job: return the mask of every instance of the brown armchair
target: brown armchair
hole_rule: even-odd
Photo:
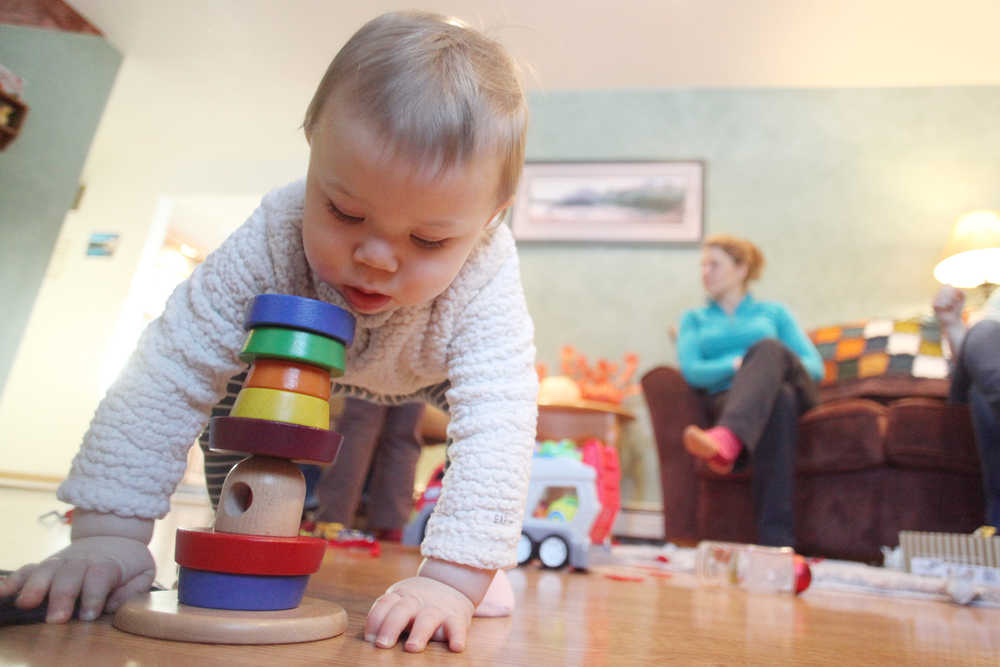
[[[978,455],[966,406],[946,404],[947,380],[904,377],[880,377],[822,387],[820,404],[803,415],[799,422],[795,500],[797,548],[803,554],[866,561],[879,560],[881,545],[897,545],[899,530],[969,532],[984,520],[984,501]],[[650,414],[659,457],[666,540],[710,539],[755,542],[755,529],[749,479],[753,471],[719,476],[685,452],[680,434],[687,424],[709,425],[699,400],[677,369],[661,365],[645,374],[641,382]]]

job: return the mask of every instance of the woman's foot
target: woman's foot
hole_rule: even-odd
[[[504,570],[498,570],[483,599],[475,610],[474,617],[495,617],[510,616],[514,609],[515,603],[513,592],[508,578]]]
[[[743,445],[739,438],[728,428],[723,426],[717,426],[704,430],[694,425],[688,425],[683,432],[683,441],[686,450],[695,457],[705,460],[711,470],[719,474],[727,474],[732,471],[734,464],[742,449]]]

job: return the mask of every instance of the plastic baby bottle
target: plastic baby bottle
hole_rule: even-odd
[[[710,541],[701,541],[697,548],[695,560],[695,572],[701,583],[723,586],[739,586],[751,592],[782,592],[799,594],[810,585],[811,574],[808,564],[789,547],[770,547],[747,544]]]

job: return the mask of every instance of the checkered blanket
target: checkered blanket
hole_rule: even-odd
[[[949,369],[948,364],[949,352],[943,343],[940,327],[933,318],[927,319],[914,318],[903,320],[878,319],[817,329],[808,333],[824,361],[825,372],[821,385],[829,385],[846,380],[885,376],[906,376],[922,378],[947,378]]]

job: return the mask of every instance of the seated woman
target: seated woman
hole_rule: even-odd
[[[967,330],[962,315],[965,298],[964,292],[944,284],[933,301],[935,314],[948,340],[953,354],[950,397],[953,402],[969,403],[972,414],[975,437],[980,455],[986,501],[986,520],[989,525],[1000,527],[1000,288],[995,288],[979,314],[979,320]]]
[[[713,471],[724,474],[753,462],[752,489],[759,544],[794,547],[793,490],[797,417],[816,403],[815,381],[823,377],[823,364],[819,353],[783,304],[755,300],[747,291],[747,284],[760,276],[764,263],[762,252],[750,241],[726,235],[714,235],[704,240],[701,261],[702,281],[709,299],[707,306],[684,313],[678,335],[679,366],[688,384],[700,390],[707,412],[716,425],[706,431],[692,424],[686,427],[682,436],[688,453],[705,460]]]

